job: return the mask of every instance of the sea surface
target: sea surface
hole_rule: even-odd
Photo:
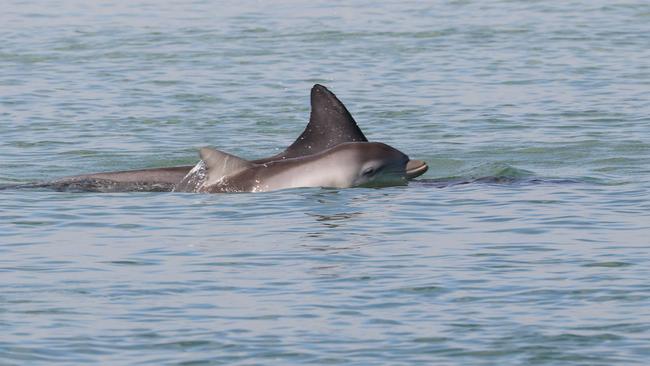
[[[650,361],[650,3],[646,1],[180,1],[0,0],[0,185],[20,184],[82,173],[194,164],[200,147],[211,146],[251,159],[279,153],[301,133],[309,117],[309,90],[315,82],[328,86],[346,105],[370,140],[385,142],[430,165],[429,172],[407,186],[372,189],[293,189],[267,193],[203,194],[156,192],[104,193],[62,192],[44,189],[0,189],[0,365],[293,365],[316,364],[373,365],[644,365]]]

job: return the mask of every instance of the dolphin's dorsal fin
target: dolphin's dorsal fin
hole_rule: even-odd
[[[343,103],[330,91],[325,87],[319,84],[315,84],[311,90],[311,110],[310,119],[308,124],[303,132],[299,137],[287,150],[306,150],[305,153],[311,153],[315,149],[319,152],[344,142],[364,142],[368,141]]]
[[[207,184],[213,184],[221,181],[224,177],[231,176],[254,166],[254,164],[246,160],[230,154],[214,149],[205,147],[200,149],[200,158],[204,161],[207,172]]]
[[[284,158],[292,158],[315,154],[344,142],[364,142],[368,141],[343,103],[331,92],[325,87],[319,84],[315,84],[311,90],[311,113],[309,122],[305,129],[295,142],[291,145],[283,152],[267,160],[276,160]]]

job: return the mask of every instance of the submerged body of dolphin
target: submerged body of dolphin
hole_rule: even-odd
[[[324,86],[317,84],[311,89],[311,109],[310,120],[302,134],[287,148],[282,152],[274,156],[253,160],[252,163],[260,164],[280,160],[300,157],[315,154],[345,142],[364,142],[368,141],[343,103],[331,92]],[[181,191],[189,191],[199,178],[201,162],[195,168],[195,165],[155,168],[87,174],[63,178],[50,183],[63,187],[77,187],[81,190],[101,190],[120,191],[170,191],[174,189]],[[411,179],[424,173],[428,168],[425,162],[418,160],[410,160],[407,167],[407,177]],[[196,174],[188,176],[189,172],[196,172]]]
[[[281,159],[265,163],[254,163],[224,152],[207,148],[201,149],[200,156],[205,167],[200,181],[175,191],[212,193],[229,192],[263,192],[289,188],[318,187],[345,188],[363,186],[384,186],[405,184],[407,180],[406,167],[409,161],[408,156],[386,144],[374,142],[350,142],[336,145],[319,153],[301,157]]]

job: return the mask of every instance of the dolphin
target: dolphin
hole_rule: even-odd
[[[366,187],[404,185],[407,181],[406,167],[410,159],[405,154],[390,146],[380,142],[348,142],[342,143],[315,154],[299,157],[276,160],[265,163],[255,163],[215,149],[205,148],[200,149],[200,156],[205,166],[205,179],[193,187],[189,192],[215,193],[226,192],[264,192],[290,188],[315,187],[345,188],[362,186]]]
[[[312,87],[310,96],[311,108],[310,118],[306,127],[299,137],[288,147],[280,153],[269,157],[252,160],[252,163],[259,164],[311,155],[324,151],[339,144],[349,142],[367,142],[367,139],[346,107],[336,96],[323,85],[316,84]],[[62,189],[72,188],[82,190],[122,192],[127,191],[192,191],[201,179],[203,174],[204,164],[200,162],[194,165],[167,167],[97,173],[66,177],[39,185],[44,186],[51,184]],[[428,166],[423,160],[409,160],[406,169],[406,175],[409,180],[426,173]]]
[[[316,83],[312,88],[310,97],[311,111],[309,122],[300,136],[287,148],[282,152],[276,155],[251,161],[253,163],[260,164],[287,159],[306,156],[321,152],[343,143],[350,142],[369,142],[358,126],[356,122],[342,102],[330,91],[325,87]],[[205,180],[205,164],[200,160],[176,185],[172,191],[181,192],[193,191]],[[406,169],[406,175],[408,179],[412,179],[425,173],[429,168],[423,160],[409,160]]]

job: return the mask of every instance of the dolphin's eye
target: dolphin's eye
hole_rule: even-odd
[[[375,169],[372,167],[368,167],[370,168],[367,168],[361,173],[365,176],[371,176],[375,173]]]

